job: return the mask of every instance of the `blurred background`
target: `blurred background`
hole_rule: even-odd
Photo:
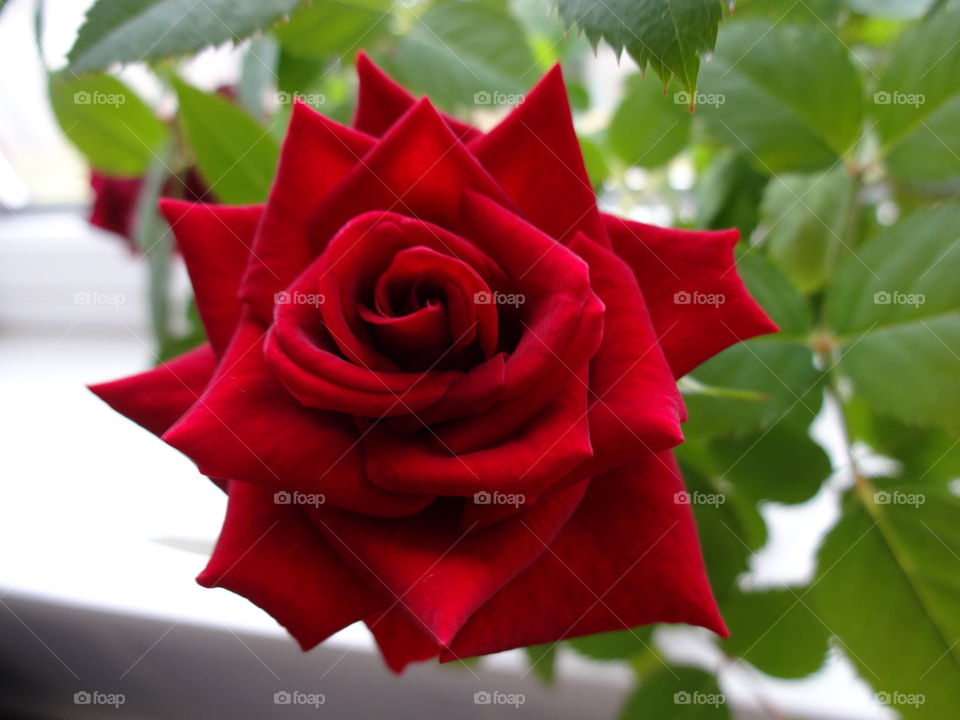
[[[0,4],[0,463],[0,713],[5,717],[416,717],[831,718],[954,717],[960,700],[960,204],[960,6],[941,0],[743,0],[737,3],[691,2],[673,16],[656,0],[649,18],[625,3],[529,0],[265,0],[259,3],[156,0],[124,3],[122,23],[91,0],[8,0]],[[588,171],[603,207],[633,219],[681,228],[740,228],[739,267],[752,291],[783,332],[734,347],[681,381],[690,416],[681,458],[716,595],[733,634],[725,642],[697,629],[657,626],[506,653],[456,667],[418,666],[396,679],[381,664],[365,629],[353,626],[304,656],[273,620],[242,598],[193,584],[220,527],[226,500],[188,461],[97,401],[83,386],[137,372],[203,341],[184,269],[154,208],[158,195],[236,204],[263,200],[294,97],[345,123],[355,100],[354,59],[361,48],[414,92],[484,129],[499,121],[552,64],[562,62]],[[512,693],[513,704],[486,706],[477,692]]]

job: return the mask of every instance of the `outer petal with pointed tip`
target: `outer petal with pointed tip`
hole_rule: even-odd
[[[462,197],[466,191],[473,190],[510,207],[510,201],[496,182],[457,138],[431,103],[425,99],[418,102],[392,126],[377,145],[323,201],[314,211],[308,232],[313,244],[314,256],[324,250],[332,237],[351,219],[371,210],[387,210],[429,221],[455,232],[462,230],[458,224]]]
[[[313,258],[308,237],[308,220],[320,201],[360,160],[375,143],[373,138],[321,116],[304,103],[296,101],[281,153],[276,176],[254,240],[251,261],[243,279],[241,296],[251,302],[261,320],[269,321],[276,293],[285,289]]]
[[[429,497],[383,491],[367,481],[359,448],[359,432],[349,416],[305,407],[288,394],[266,366],[262,351],[264,330],[253,321],[245,319],[241,323],[214,378],[199,400],[163,437],[165,441],[191,458],[203,474],[213,477],[229,478],[266,486],[273,491],[290,490],[323,494],[330,505],[380,516],[396,516],[415,512],[431,502]]]
[[[440,645],[447,645],[475,610],[538,557],[561,529],[582,498],[585,483],[543,497],[536,506],[504,522],[471,532],[461,527],[456,500],[442,500],[413,518],[375,519],[322,506],[311,511],[314,521],[346,563],[367,579],[371,587],[385,594]]]
[[[363,132],[380,138],[406,112],[416,103],[416,99],[375,65],[365,53],[361,52],[357,54],[356,66],[359,83],[357,106],[353,121],[354,127]],[[479,130],[454,118],[444,115],[444,119],[453,131],[464,143],[483,135]]]
[[[776,332],[778,328],[751,297],[737,271],[733,250],[738,238],[737,230],[713,231],[691,231],[662,228],[605,215],[604,220],[616,252],[634,271],[646,301],[664,353],[676,377],[684,375],[709,358],[736,343],[758,335]],[[721,299],[718,303],[696,302],[697,293],[700,297],[713,296]]]
[[[250,254],[254,236],[262,211],[262,206],[239,207],[199,204],[161,199],[160,208],[172,228],[189,273],[199,314],[213,349],[219,357],[228,343],[240,318],[241,304],[238,294],[239,285]]]
[[[602,245],[608,243],[596,204],[595,194],[586,172],[581,150],[574,129],[561,70],[558,64],[545,76],[520,105],[504,121],[485,136],[470,143],[470,147],[480,161],[497,180],[520,209],[524,217],[549,235],[563,242],[569,242],[579,230]]]
[[[89,386],[89,389],[115,410],[156,435],[161,436],[193,405],[203,392],[214,372],[216,360],[209,344],[205,344],[200,347],[164,363],[149,371],[118,380]]]
[[[590,363],[589,383],[590,391],[590,434],[594,447],[594,459],[588,464],[590,474],[601,473],[641,456],[676,446],[683,441],[679,423],[684,417],[683,403],[660,345],[635,278],[626,264],[612,253],[579,234],[570,247],[589,263],[591,285],[605,305],[603,341]]]
[[[675,499],[684,487],[671,452],[667,451],[640,460],[593,479],[575,514],[541,557],[479,609],[457,634],[441,661],[558,640],[586,634],[619,630],[657,622],[699,624],[725,636],[726,629],[715,603],[705,571],[690,506]]]
[[[266,611],[289,631],[305,651],[309,650],[335,632],[387,606],[386,598],[369,588],[338,556],[297,505],[275,503],[272,489],[231,481],[226,519],[210,561],[196,581],[207,588],[222,587],[245,597]]]

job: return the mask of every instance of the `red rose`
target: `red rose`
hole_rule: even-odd
[[[137,217],[136,213],[139,196],[145,180],[144,176],[127,178],[107,175],[92,169],[89,180],[94,195],[90,210],[89,223],[94,226],[121,236],[132,253],[138,253],[135,237]],[[181,197],[195,202],[215,200],[200,177],[195,167],[188,167],[182,178],[173,174],[165,181],[162,193],[163,197]]]
[[[135,213],[137,200],[143,184],[143,177],[128,178],[111,176],[95,171],[91,171],[89,181],[94,195],[90,211],[89,221],[91,225],[116,234],[125,239],[131,251],[136,251],[133,236],[135,228]]]
[[[391,668],[439,655],[441,661],[657,622],[689,622],[726,633],[706,577],[690,508],[674,497],[684,489],[670,448],[680,443],[684,408],[674,379],[740,339],[776,330],[748,295],[732,264],[736,232],[671,231],[600,214],[583,165],[559,67],[550,72],[511,115],[487,135],[442,115],[426,100],[417,101],[360,55],[360,96],[353,129],[339,125],[299,103],[294,110],[273,188],[265,206],[239,207],[162,203],[190,271],[209,344],[143,375],[92,388],[104,400],[186,454],[230,494],[224,529],[199,583],[239,592],[269,612],[307,649],[354,621],[366,621]],[[723,303],[683,303],[684,292],[723,296]]]

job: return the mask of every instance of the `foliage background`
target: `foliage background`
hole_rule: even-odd
[[[564,643],[591,660],[628,664],[637,686],[622,711],[623,718],[730,717],[717,682],[732,667],[747,664],[775,678],[801,678],[817,672],[830,652],[844,654],[882,701],[907,718],[952,718],[960,704],[960,284],[960,2],[934,0],[743,0],[733,9],[713,0],[557,0],[557,8],[528,0],[205,0],[102,0],[94,5],[65,66],[49,73],[49,99],[64,132],[98,172],[145,178],[137,240],[151,267],[153,320],[159,358],[201,342],[197,322],[185,336],[167,308],[171,236],[151,208],[164,183],[194,165],[220,202],[249,203],[265,199],[292,99],[297,96],[338,120],[348,120],[354,96],[353,58],[362,47],[406,86],[465,118],[484,126],[507,110],[555,61],[563,63],[588,168],[604,206],[632,217],[700,228],[740,228],[739,267],[754,294],[783,331],[727,350],[682,381],[690,416],[680,454],[712,581],[733,635],[695,668],[666,658],[653,628],[633,629]],[[751,571],[767,537],[768,508],[803,503],[826,494],[839,498],[840,516],[820,547],[816,572],[800,585],[760,586]],[[232,100],[190,86],[178,75],[185,59],[211,45],[229,42],[244,48],[243,69]],[[615,103],[592,92],[590,55],[597,44],[611,45],[636,63]],[[120,63],[145,63],[178,102],[174,119],[161,115],[115,76]],[[556,646],[529,649],[532,668],[550,683]],[[842,439],[842,453],[827,453],[816,425],[827,423]],[[87,98],[123,96],[123,102],[77,102]]]

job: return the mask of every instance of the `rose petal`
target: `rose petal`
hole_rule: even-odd
[[[376,141],[362,133],[328,119],[298,100],[294,104],[290,122],[281,152],[277,173],[254,242],[251,260],[243,279],[241,295],[252,304],[262,322],[270,319],[276,293],[285,289],[290,283],[309,263],[313,256],[308,237],[308,219],[320,201],[358,162]]]
[[[517,308],[521,313],[522,333],[518,344],[508,359],[505,395],[513,396],[529,388],[557,364],[563,365],[570,374],[576,373],[599,346],[603,320],[603,306],[590,287],[588,266],[580,257],[491,199],[474,192],[466,192],[463,197],[461,223],[468,229],[464,232],[515,281],[517,291],[523,297]]]
[[[221,587],[243,596],[263,609],[287,629],[305,652],[337,631],[383,608],[387,603],[386,597],[372,589],[352,571],[296,505],[276,503],[272,490],[231,480],[226,518],[214,551],[206,567],[196,581],[206,588]]]
[[[165,441],[191,458],[203,474],[213,477],[224,477],[267,486],[273,490],[296,490],[324,495],[327,503],[348,509],[380,516],[396,516],[415,512],[427,505],[432,498],[384,492],[367,481],[359,448],[359,432],[349,416],[304,407],[288,394],[270,372],[262,356],[264,330],[248,318],[242,322],[214,378],[198,401],[163,437]]]
[[[386,133],[399,118],[416,103],[416,99],[375,65],[363,51],[357,54],[356,66],[359,83],[357,105],[352,126],[363,132],[373,136],[379,137]],[[454,133],[464,142],[481,136],[480,131],[451,117],[444,115],[444,119]]]
[[[511,202],[496,182],[451,131],[440,114],[428,100],[419,101],[385,134],[383,138],[324,200],[313,213],[309,229],[315,254],[322,252],[332,237],[350,220],[368,211],[386,210],[418,218],[457,232],[461,198],[465,190],[474,190],[509,206]]]
[[[88,386],[90,390],[116,411],[158,436],[163,435],[199,398],[213,375],[216,365],[216,359],[209,344],[205,344],[193,350],[161,364],[152,370],[122,379]]]
[[[369,481],[387,490],[450,496],[471,496],[478,492],[498,490],[508,493],[526,493],[537,495],[592,455],[590,432],[587,417],[587,391],[584,379],[576,379],[554,389],[554,400],[520,431],[491,446],[469,451],[464,448],[450,447],[430,428],[414,435],[399,435],[375,426],[363,437]]]
[[[567,243],[578,231],[603,244],[608,243],[596,204],[596,197],[585,168],[581,150],[574,129],[561,69],[558,64],[542,78],[520,105],[490,133],[470,142],[470,149],[503,187],[526,219],[551,236]]]
[[[664,357],[636,280],[628,266],[611,252],[579,234],[569,246],[589,263],[591,285],[605,306],[603,341],[590,363],[590,433],[595,448],[590,474],[603,472],[642,455],[676,446],[684,440],[679,423],[684,417],[683,403],[670,369]]]
[[[460,267],[459,280],[469,282],[471,302],[475,291],[488,289],[487,283],[502,283],[503,272],[471,243],[439,226],[389,212],[373,211],[358,216],[346,223],[330,241],[322,256],[298,278],[290,290],[304,293],[319,292],[325,301],[319,308],[325,328],[345,357],[370,369],[397,370],[397,366],[372,346],[367,325],[359,317],[359,303],[375,294],[378,280],[383,279],[405,251],[434,253],[434,269]],[[287,314],[309,312],[309,308],[277,308],[276,317],[277,324],[285,323]],[[496,341],[496,325],[485,330],[491,341]],[[485,326],[490,324],[496,309],[487,308]],[[462,340],[463,330],[456,340]]]
[[[537,558],[574,511],[583,494],[582,484],[545,497],[535,506],[512,520],[475,532],[463,531],[452,501],[441,501],[414,517],[388,520],[369,518],[323,506],[310,511],[314,521],[347,564],[366,577],[373,588],[396,600],[402,609],[421,624],[435,641],[442,645],[448,643],[475,610],[500,588]]]
[[[189,203],[161,198],[159,206],[175,235],[190,276],[198,311],[212,347],[218,356],[222,354],[240,318],[241,308],[238,290],[242,276],[250,255],[255,232],[263,210],[262,206],[235,207]]]
[[[690,505],[675,501],[684,487],[671,452],[667,451],[641,459],[593,479],[575,514],[541,557],[478,610],[457,634],[441,661],[499,651],[588,634],[632,628],[641,625],[661,622],[699,624],[725,636],[726,629],[718,611],[706,575]]]
[[[389,669],[398,674],[402,673],[407,664],[436,657],[440,651],[440,647],[428,633],[426,626],[406,613],[398,600],[394,599],[388,609],[377,613],[364,621],[374,638],[384,660]]]
[[[751,297],[737,272],[733,250],[738,238],[737,230],[715,231],[693,231],[662,228],[605,215],[604,220],[615,251],[631,268],[636,275],[664,353],[676,377],[686,374],[703,362],[731,345],[758,335],[777,332],[777,327]],[[683,301],[694,297],[694,293],[722,298],[722,303],[717,304]]]

